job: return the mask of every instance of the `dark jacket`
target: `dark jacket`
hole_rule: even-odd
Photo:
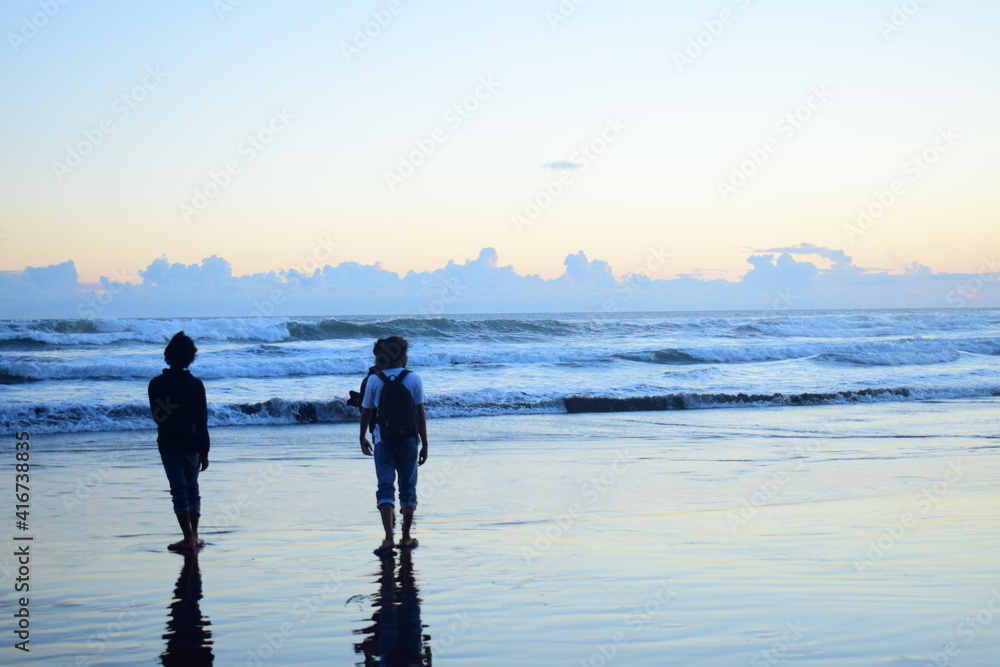
[[[157,442],[161,452],[186,453],[197,452],[204,457],[209,453],[210,441],[207,424],[207,402],[203,383],[187,370],[164,369],[162,374],[152,379],[147,390],[152,417],[158,426],[158,435]]]

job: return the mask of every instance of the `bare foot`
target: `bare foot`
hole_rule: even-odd
[[[400,549],[410,549],[415,548],[419,546],[419,541],[415,538],[403,538],[400,543]]]
[[[205,544],[204,540],[196,538],[185,538],[173,543],[169,544],[167,548],[172,551],[195,551],[203,547]]]
[[[375,555],[383,555],[391,552],[395,547],[395,542],[391,539],[386,539],[382,542],[380,547],[374,550]]]

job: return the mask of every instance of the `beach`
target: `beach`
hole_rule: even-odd
[[[4,646],[4,663],[59,665],[170,664],[287,665],[384,664],[739,665],[804,664],[827,665],[993,665],[1000,641],[1000,567],[995,556],[1000,538],[996,398],[964,400],[576,415],[552,414],[430,420],[430,461],[420,469],[420,503],[414,533],[422,544],[410,553],[381,560],[371,552],[380,539],[372,463],[357,448],[356,424],[215,427],[211,466],[202,476],[204,548],[195,565],[165,548],[177,532],[152,431],[41,434],[32,437],[30,654]],[[7,587],[17,565],[6,555],[3,572]]]
[[[7,44],[0,212],[0,488],[8,502],[0,531],[0,667],[12,666],[705,667],[1000,667],[1000,203],[996,182],[1000,2],[592,2],[576,0],[481,2],[84,2],[27,0],[0,3]]]

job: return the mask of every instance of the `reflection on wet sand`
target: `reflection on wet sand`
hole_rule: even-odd
[[[173,666],[199,667],[213,664],[211,631],[207,628],[212,624],[201,613],[199,602],[202,597],[202,581],[197,557],[186,555],[174,592],[174,600],[170,605],[166,633],[162,636],[166,641],[165,651],[161,656],[162,665]]]
[[[405,549],[399,553],[400,563],[397,575],[395,565],[395,554],[389,553],[381,557],[381,569],[378,581],[380,587],[371,599],[373,625],[354,631],[356,635],[365,635],[364,639],[355,645],[355,652],[365,656],[364,661],[356,664],[365,666],[404,667],[430,666],[432,662],[431,650],[429,645],[430,635],[423,634],[424,627],[421,622],[419,591],[415,582],[411,552]]]

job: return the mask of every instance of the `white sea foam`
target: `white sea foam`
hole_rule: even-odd
[[[426,379],[429,412],[434,418],[565,410],[565,399],[575,396],[630,400],[651,396],[685,408],[795,405],[811,401],[871,401],[990,396],[1000,388],[1000,310],[860,311],[852,312],[475,316],[445,318],[227,318],[203,319],[8,320],[0,322],[0,422],[43,430],[114,430],[149,427],[144,391],[149,378],[161,372],[164,341],[182,328],[196,340],[200,350],[192,371],[207,383],[214,425],[330,421],[357,418],[342,406],[347,387],[356,388],[370,362],[371,345],[375,337],[399,332],[411,339],[410,365]]]

